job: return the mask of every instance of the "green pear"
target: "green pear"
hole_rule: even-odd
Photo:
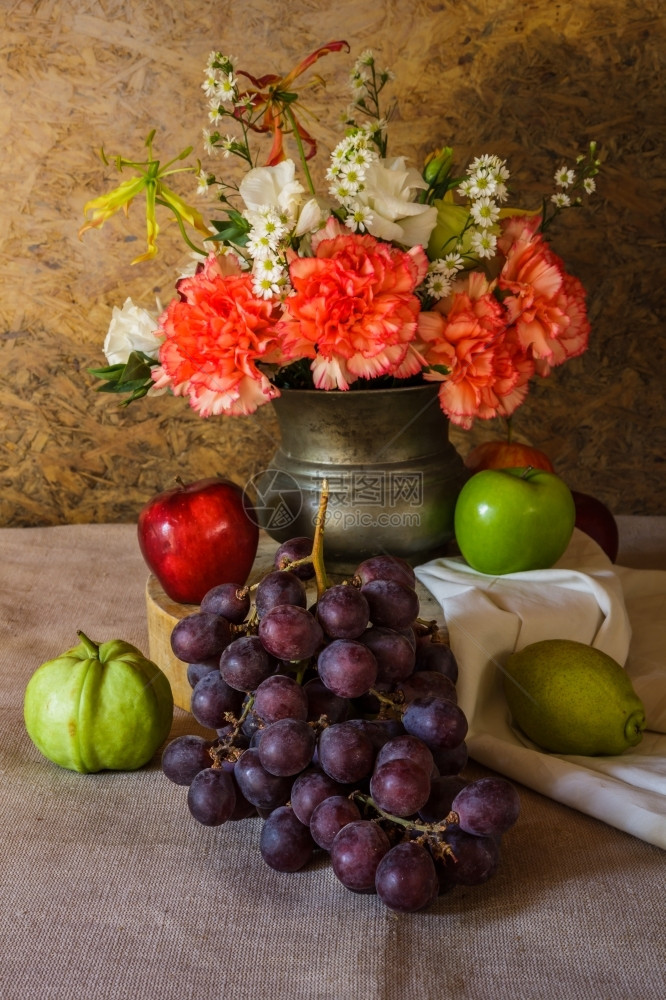
[[[584,643],[562,639],[536,642],[509,656],[505,664],[504,690],[515,724],[538,746],[555,753],[583,755],[617,755],[640,742],[646,725],[645,710],[622,666],[610,656]]]

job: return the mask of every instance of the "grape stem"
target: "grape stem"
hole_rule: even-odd
[[[326,514],[329,496],[329,490],[328,479],[323,479],[318,509],[315,521],[315,530],[311,557],[316,579],[317,599],[319,600],[330,585],[325,568],[323,549],[324,533]]]
[[[457,824],[459,818],[457,813],[452,811],[441,821],[437,823],[424,823],[396,816],[380,808],[370,796],[357,790],[351,793],[350,798],[359,800],[365,806],[373,810],[383,819],[407,830],[421,833],[427,836],[436,836],[445,832],[449,826]]]
[[[253,707],[256,695],[250,693],[238,719],[229,712],[226,720],[232,723],[232,730],[208,750],[213,760],[213,767],[221,767],[224,760],[234,760],[242,755],[243,749],[234,746],[234,741],[240,730],[243,723],[247,718]]]

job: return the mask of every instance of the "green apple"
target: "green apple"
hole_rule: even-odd
[[[553,473],[529,467],[522,468],[483,470],[470,477],[459,494],[454,513],[455,537],[463,557],[471,567],[483,573],[497,575],[551,567],[564,552],[572,536],[576,514],[575,505],[571,492],[562,479]]]

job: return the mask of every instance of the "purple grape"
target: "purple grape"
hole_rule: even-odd
[[[333,871],[337,878],[345,887],[358,892],[373,891],[375,886],[375,876],[380,861],[390,848],[390,843],[386,834],[376,823],[364,820],[358,820],[347,824],[337,833],[330,848],[330,854]]]
[[[317,668],[319,676],[325,685],[335,694],[342,698],[352,698],[357,697],[368,691],[374,684],[377,674],[377,662],[371,650],[360,641],[349,639],[336,639],[323,648],[318,657]]]
[[[388,718],[389,719],[349,719],[347,724],[362,731],[370,740],[376,751],[378,751],[389,741],[405,733],[404,728],[400,720]]]
[[[340,830],[350,823],[361,820],[361,814],[355,803],[346,796],[339,794],[324,798],[313,810],[310,821],[310,830],[315,843],[324,850],[330,851],[333,842]]]
[[[404,629],[395,630],[401,635],[407,638],[413,650],[416,651],[417,638],[415,630],[413,626],[409,626]]]
[[[308,700],[308,721],[317,721],[321,716],[325,716],[330,724],[345,720],[348,716],[350,708],[349,701],[336,695],[326,687],[320,677],[314,677],[302,686]]]
[[[369,609],[367,601],[358,589],[351,585],[340,584],[328,588],[318,600],[316,613],[319,621],[326,635],[334,639],[357,639],[365,630],[369,621]]]
[[[376,892],[384,904],[396,912],[406,913],[419,911],[430,905],[438,896],[439,886],[434,863],[430,854],[423,846],[412,841],[407,841],[399,844],[389,850],[382,858],[377,868],[375,880]]]
[[[441,673],[434,671],[423,671],[414,673],[405,679],[397,682],[397,688],[403,692],[406,702],[421,698],[433,696],[445,699],[457,704],[457,691],[455,685],[450,678]]]
[[[499,840],[493,837],[477,836],[468,833],[454,826],[445,832],[444,839],[453,850],[454,858],[448,857],[440,863],[445,867],[448,878],[453,884],[469,886],[478,885],[487,881],[496,873],[500,860],[500,851]]]
[[[447,643],[432,641],[431,637],[423,637],[418,640],[416,646],[415,671],[436,671],[448,677],[455,684],[458,678],[458,664],[451,648]]]
[[[392,759],[405,758],[412,760],[420,766],[427,776],[431,776],[434,765],[433,755],[431,751],[420,739],[405,733],[392,738],[382,746],[377,755],[375,766],[376,767]]]
[[[441,777],[459,775],[468,762],[468,750],[467,745],[464,741],[456,747],[449,749],[433,749],[433,756],[436,767]]]
[[[411,626],[418,616],[419,610],[419,600],[416,591],[405,585],[394,580],[376,579],[362,586],[361,591],[368,603],[370,612],[370,619],[374,625],[390,627],[397,630]]]
[[[299,606],[305,609],[307,603],[305,586],[295,573],[288,571],[280,571],[276,570],[266,575],[258,584],[255,593],[255,604],[258,615],[260,619],[273,608],[283,605]]]
[[[319,765],[329,776],[343,784],[353,784],[369,776],[372,772],[375,756],[375,749],[370,739],[364,732],[347,722],[332,725],[323,730],[319,737],[318,750]]]
[[[415,760],[404,758],[393,758],[375,767],[370,782],[370,794],[379,808],[395,816],[404,817],[411,816],[424,806],[428,800],[430,792],[430,776]]]
[[[166,746],[162,755],[161,764],[163,772],[168,779],[179,785],[190,785],[194,777],[200,771],[211,766],[212,760],[209,750],[213,746],[212,742],[197,735],[184,735],[171,740]]]
[[[365,560],[358,566],[354,575],[360,579],[362,585],[376,579],[385,580],[393,580],[415,589],[416,579],[413,568],[404,560],[398,557],[387,555],[376,555]]]
[[[293,605],[278,605],[266,613],[260,621],[258,631],[259,638],[267,651],[278,658],[287,661],[299,661],[308,659],[314,655],[323,642],[323,630],[314,616],[304,608]]]
[[[304,536],[297,536],[282,543],[277,549],[274,562],[275,568],[279,570],[287,568],[289,562],[307,558],[312,554],[313,540]],[[306,581],[312,579],[315,574],[314,566],[311,562],[289,569],[302,580]]]
[[[262,767],[256,747],[245,750],[234,766],[234,776],[245,799],[258,809],[270,811],[288,802],[292,783],[291,778],[272,775]]]
[[[282,872],[293,872],[301,869],[311,860],[314,848],[314,844],[308,827],[301,823],[290,806],[285,805],[275,809],[266,819],[262,826],[260,838],[260,852],[265,863],[275,870]]]
[[[428,823],[437,823],[443,821],[449,815],[454,798],[467,784],[466,780],[458,776],[451,776],[432,778],[429,799],[418,811],[419,816],[422,821]]]
[[[209,767],[198,772],[193,779],[188,790],[187,803],[192,816],[203,825],[212,826],[220,825],[230,819],[236,804],[236,795],[233,781],[231,775],[222,768]]]
[[[229,686],[220,675],[219,670],[205,675],[198,681],[191,694],[190,710],[195,719],[203,726],[216,730],[222,728],[227,721],[227,714],[237,716],[240,711],[242,700],[242,694]]]
[[[377,680],[388,683],[403,680],[413,674],[415,658],[414,650],[408,638],[395,630],[381,626],[374,626],[365,631],[360,640],[373,652],[378,664]]]
[[[308,712],[307,696],[301,686],[293,678],[283,674],[275,674],[262,681],[255,691],[253,711],[266,725],[286,718],[306,720]]]
[[[200,611],[221,615],[233,624],[241,624],[246,619],[251,607],[250,592],[239,584],[233,583],[224,583],[213,587],[203,597],[200,606]]]
[[[328,797],[341,794],[342,786],[316,767],[312,767],[300,773],[295,780],[291,790],[291,804],[298,819],[306,825],[310,824],[311,817],[315,808]]]
[[[274,722],[262,731],[258,749],[260,762],[269,773],[279,776],[294,776],[304,770],[311,763],[315,745],[315,736],[313,730],[304,720],[286,718]]]
[[[177,622],[172,631],[170,639],[172,651],[177,658],[187,663],[201,662],[219,656],[232,639],[230,623],[220,615],[202,612],[193,612]]]
[[[461,709],[451,701],[432,696],[422,698],[418,698],[408,704],[403,714],[402,722],[407,732],[419,738],[431,749],[454,748],[464,741],[468,727],[466,718]]]
[[[228,760],[223,760],[220,766],[224,770],[231,776],[235,790],[236,802],[234,809],[229,817],[229,821],[239,821],[256,815],[257,812],[256,807],[247,801],[241,791],[235,776],[235,762]]]
[[[496,777],[486,777],[471,782],[458,793],[452,804],[452,811],[457,814],[460,828],[467,833],[477,836],[488,836],[505,833],[516,821],[520,812],[520,798],[514,786],[504,778]]]
[[[219,662],[220,674],[229,686],[237,690],[247,692],[252,691],[275,671],[276,662],[264,648],[258,636],[254,635],[239,636],[231,642],[222,653]]]
[[[191,688],[194,688],[200,679],[206,674],[219,669],[219,655],[201,663],[188,663],[186,676]]]

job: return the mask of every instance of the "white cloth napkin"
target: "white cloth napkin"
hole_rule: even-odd
[[[460,557],[436,559],[415,569],[417,577],[441,605],[452,648],[459,664],[458,697],[469,723],[468,745],[471,758],[552,798],[666,850],[666,571],[630,569],[613,565],[599,546],[584,533],[575,530],[569,547],[554,568],[492,577],[471,569]],[[548,637],[575,639],[599,648],[624,665],[646,709],[648,729],[638,747],[614,757],[568,756],[543,752],[513,727],[502,688],[501,669],[509,653]]]

